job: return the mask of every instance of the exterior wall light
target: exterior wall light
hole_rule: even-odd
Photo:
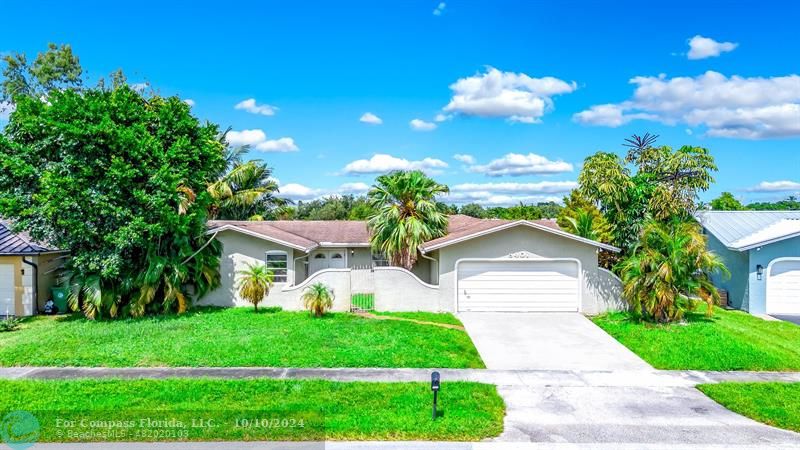
[[[763,276],[763,266],[759,264],[756,268],[757,274],[757,280],[762,280]]]

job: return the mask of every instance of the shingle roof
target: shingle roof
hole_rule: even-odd
[[[368,246],[370,237],[366,222],[362,221],[210,221],[209,225],[210,233],[226,230],[231,230],[251,234],[307,252],[321,246],[339,245],[354,246]],[[478,236],[485,232],[519,224],[526,224],[543,229],[548,229],[557,234],[614,251],[616,248],[561,231],[555,221],[549,219],[529,221],[520,221],[493,219],[479,219],[463,215],[450,215],[448,223],[448,235],[427,242],[420,247],[422,251]]]
[[[10,222],[0,220],[0,255],[14,255],[35,254],[56,251],[58,250],[42,243],[32,240],[28,234],[23,232],[19,233],[12,233]]]
[[[732,250],[744,251],[759,246],[791,238],[800,235],[800,211],[703,211],[696,214],[698,221],[725,246]]]

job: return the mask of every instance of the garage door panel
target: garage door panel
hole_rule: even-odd
[[[14,266],[9,264],[0,264],[0,317],[8,314],[12,315],[16,313],[14,300],[15,296],[14,271]]]
[[[536,260],[523,260],[519,261],[471,261],[460,263],[457,273],[458,301],[458,310],[463,311],[578,311],[580,290],[579,285],[579,270],[577,262],[571,261]]]
[[[767,304],[766,306],[768,314],[800,314],[800,259],[787,260],[777,261],[771,264],[767,276]]]

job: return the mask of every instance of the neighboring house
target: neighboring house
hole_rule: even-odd
[[[708,237],[708,248],[720,255],[731,274],[730,279],[718,274],[712,278],[715,285],[728,291],[729,305],[756,314],[800,314],[800,211],[706,211],[696,214]]]
[[[200,303],[224,306],[243,305],[236,288],[236,272],[249,264],[265,264],[275,273],[275,285],[266,300],[266,304],[279,305],[286,309],[301,309],[299,296],[304,288],[313,282],[323,282],[332,288],[337,297],[334,309],[347,310],[352,293],[375,293],[375,309],[405,311],[577,311],[591,314],[619,307],[619,280],[596,264],[598,250],[617,252],[618,248],[561,231],[553,220],[519,221],[484,219],[455,215],[450,217],[447,236],[424,243],[420,248],[421,255],[411,272],[395,267],[388,267],[383,257],[371,251],[366,221],[212,221],[209,233],[223,244],[222,286],[202,299]]]
[[[26,233],[13,233],[8,222],[0,220],[0,316],[14,315],[19,316],[26,316],[33,315],[44,308],[44,304],[50,296],[50,289],[55,283],[55,271],[61,264],[66,253],[45,244],[33,241]]]

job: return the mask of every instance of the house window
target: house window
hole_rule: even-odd
[[[381,253],[374,253],[373,251],[372,256],[372,262],[374,266],[380,266],[378,267],[386,266],[390,266],[389,262],[385,256]]]
[[[273,274],[273,281],[276,283],[282,283],[287,282],[288,274],[288,253],[275,251],[266,253],[266,266]]]

